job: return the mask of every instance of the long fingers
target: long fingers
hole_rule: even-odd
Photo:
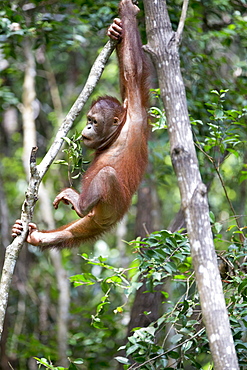
[[[59,201],[55,199],[53,202],[53,205],[56,210],[58,207]]]
[[[28,224],[29,228],[29,231],[32,231],[37,230],[37,225],[34,223],[30,223]]]
[[[115,24],[122,28],[122,22],[120,18],[114,18],[113,22],[115,22],[112,24]]]
[[[61,200],[59,196],[56,196],[53,202],[53,205],[55,209],[57,209],[60,201]]]
[[[122,23],[121,19],[117,18],[115,18],[113,23],[112,24],[108,29],[107,35],[113,39],[117,40],[121,38],[122,34]]]
[[[16,237],[16,236],[20,235],[23,230],[23,228],[21,220],[16,220],[15,223],[12,228],[12,237]]]
[[[12,228],[12,237],[15,237],[21,234],[23,230],[23,228],[22,221],[20,220],[16,220],[15,223]],[[30,223],[28,224],[29,228],[29,233],[30,233],[37,230],[37,227],[35,223]]]

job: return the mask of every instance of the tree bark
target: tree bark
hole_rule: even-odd
[[[36,98],[35,82],[36,72],[36,66],[34,54],[33,49],[33,45],[30,38],[25,38],[23,45],[23,49],[25,60],[25,67],[23,88],[22,99],[22,104],[21,108],[23,129],[23,155],[22,160],[26,175],[27,179],[28,179],[30,175],[29,166],[29,159],[32,148],[36,146],[36,130],[34,112],[34,105]]]
[[[182,209],[185,215],[186,225],[190,242],[191,250],[204,321],[208,337],[215,370],[239,369],[232,336],[219,273],[217,263],[210,223],[206,186],[202,183],[189,120],[184,83],[181,75],[178,48],[184,23],[185,15],[183,10],[177,33],[173,31],[167,10],[166,1],[162,0],[151,1],[144,0],[148,43],[146,49],[151,55],[157,71],[161,95],[166,113],[173,166],[177,176],[181,197]]]

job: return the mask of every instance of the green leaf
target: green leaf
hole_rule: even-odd
[[[79,173],[76,175],[71,177],[72,179],[76,179],[80,177],[80,173]]]
[[[216,233],[220,233],[220,231],[221,231],[223,226],[222,225],[222,224],[218,222],[217,221],[214,225],[216,232]]]
[[[231,231],[232,229],[238,227],[235,225],[230,225],[227,230],[227,231]]]
[[[139,344],[135,344],[131,346],[127,349],[126,354],[128,356],[140,348]]]
[[[183,344],[182,347],[182,351],[184,352],[188,351],[191,347],[193,343],[193,341],[191,340],[189,340]]]
[[[224,113],[225,112],[219,109],[216,109],[214,113],[215,118],[217,119],[221,119],[225,117]]]
[[[154,327],[150,326],[148,327],[147,328],[146,326],[145,331],[153,336],[154,336],[156,329]]]
[[[169,357],[170,357],[174,359],[178,359],[180,356],[180,354],[178,352],[174,351],[170,351],[169,353]]]
[[[210,222],[213,223],[215,222],[215,216],[213,212],[211,210],[209,213],[210,218]]]
[[[83,364],[84,362],[82,358],[78,358],[73,361],[75,364]]]
[[[154,272],[153,275],[153,279],[159,281],[161,281],[163,276],[164,275],[160,272]]]
[[[38,363],[39,363],[45,366],[46,368],[53,369],[53,370],[56,369],[53,365],[49,364],[48,360],[45,358],[41,358],[41,359],[34,357],[34,358],[37,362]]]
[[[64,160],[57,160],[52,163],[57,164],[61,164],[68,165],[68,163]]]
[[[217,95],[220,95],[218,91],[216,90],[211,90],[210,92]]]
[[[238,287],[238,292],[240,292],[246,288],[247,286],[247,278],[245,279],[244,280]]]
[[[179,334],[175,334],[175,335],[171,337],[171,342],[174,344],[178,343],[183,337],[183,335]]]
[[[239,156],[239,152],[236,150],[232,148],[226,148],[226,149],[228,152],[233,154],[233,156],[234,154],[237,159]]]
[[[185,280],[188,278],[184,275],[174,275],[174,279],[177,280],[175,279],[181,280]]]
[[[109,286],[105,280],[102,282],[101,283],[101,288],[104,293],[107,293],[109,289]]]
[[[130,363],[129,359],[124,357],[118,356],[114,358],[118,361],[118,362],[123,364],[130,365]]]
[[[241,175],[242,174],[239,179],[239,183],[241,183],[245,180],[247,179],[247,171],[241,171]]]
[[[108,301],[104,301],[106,302],[100,303],[97,307],[97,314],[101,313],[102,315],[103,311],[105,305],[109,305],[111,303]]]
[[[122,281],[122,279],[118,276],[112,276],[107,278],[106,277],[106,281],[108,284],[112,283],[116,284],[114,283],[121,283]]]
[[[89,273],[83,273],[81,274],[75,275],[70,277],[70,281],[78,284],[85,285],[92,285],[98,282],[98,280],[93,274]]]
[[[164,317],[160,317],[157,321],[157,326],[159,327],[165,322],[165,318]]]
[[[72,141],[71,140],[71,139],[67,137],[63,137],[63,140],[66,142],[68,142],[66,143],[70,145]]]

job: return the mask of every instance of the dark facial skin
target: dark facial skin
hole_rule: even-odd
[[[103,125],[104,123],[102,118],[99,114],[95,113],[94,114],[90,111],[87,116],[87,122],[86,126],[82,132],[82,137],[84,144],[88,147],[92,149],[97,149],[100,144],[102,140],[101,132],[102,132]]]
[[[82,137],[84,144],[88,147],[92,149],[97,149],[101,146],[103,142],[107,141],[111,136],[117,130],[119,123],[119,118],[114,116],[113,117],[111,113],[107,113],[107,111],[97,104],[88,112],[87,118],[87,122],[86,126],[82,132]]]

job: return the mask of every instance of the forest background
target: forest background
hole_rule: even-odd
[[[158,353],[160,357],[146,364],[146,368],[155,369],[171,366],[182,369],[209,368],[211,362],[206,339],[201,320],[186,236],[163,232],[150,241],[153,245],[159,240],[158,253],[138,253],[138,244],[124,243],[154,230],[169,229],[174,231],[184,226],[180,212],[180,196],[169,153],[169,145],[165,119],[158,91],[154,89],[152,102],[154,127],[149,146],[149,168],[128,215],[113,233],[107,235],[100,241],[82,246],[77,250],[64,250],[60,256],[51,252],[41,253],[37,248],[25,247],[20,254],[10,294],[7,318],[1,345],[1,368],[27,369],[37,369],[37,357],[42,361],[68,367],[68,357],[78,369],[114,368],[129,366],[127,356],[118,351],[132,327],[150,326],[143,332],[135,331],[135,337],[127,345],[127,352],[138,364],[150,360]],[[212,223],[225,289],[237,351],[242,369],[246,368],[247,313],[246,304],[246,267],[243,257],[245,253],[246,195],[247,162],[246,145],[247,2],[243,1],[190,1],[180,52],[181,65],[202,177],[208,188]],[[1,261],[4,257],[4,249],[10,242],[10,227],[19,215],[26,188],[30,149],[27,143],[33,135],[37,137],[38,159],[44,156],[61,121],[79,94],[97,54],[106,41],[106,29],[117,13],[118,1],[52,1],[2,1],[0,25],[0,108],[1,120],[0,153],[1,157],[0,172]],[[64,206],[53,212],[50,205],[56,194],[66,186],[80,187],[81,166],[86,167],[90,157],[77,139],[85,123],[85,114],[89,106],[89,101],[70,133],[63,150],[46,175],[33,219],[42,229],[74,220],[74,213]],[[118,96],[118,68],[115,54],[113,54],[91,98],[106,94]],[[147,277],[147,292],[138,307],[135,303],[135,289],[139,287],[138,270]],[[181,13],[182,1],[168,1],[169,14],[175,30]],[[25,125],[30,102],[26,98],[32,96],[31,109],[35,116],[35,126]],[[139,15],[141,33],[145,44],[144,14]],[[165,251],[159,245],[163,239],[166,243]],[[154,70],[153,85],[157,88]],[[162,293],[153,293],[156,288]]]

